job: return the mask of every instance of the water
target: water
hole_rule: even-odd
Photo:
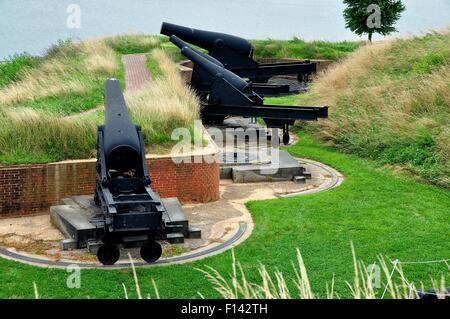
[[[14,0],[0,0],[0,60],[14,53],[26,51],[33,54],[41,54],[46,48],[59,39],[71,37],[75,39],[129,32],[143,32],[151,34],[159,34],[161,22],[165,21],[193,27],[226,32],[248,38],[268,38],[287,39],[297,35],[305,39],[344,40],[359,39],[345,28],[342,12],[344,6],[340,0],[146,0]],[[400,35],[420,34],[431,29],[441,29],[450,25],[450,0],[403,0],[407,8],[397,25]],[[81,9],[81,29],[69,29],[65,23],[68,17],[67,8],[70,3],[77,3]]]

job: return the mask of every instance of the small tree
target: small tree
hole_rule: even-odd
[[[401,0],[343,0],[347,7],[344,11],[344,16],[346,23],[346,27],[358,35],[368,34],[369,41],[372,41],[372,37],[374,33],[378,33],[384,35],[384,36],[396,31],[394,25],[401,15],[405,8]]]

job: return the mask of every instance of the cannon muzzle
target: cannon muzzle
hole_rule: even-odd
[[[165,22],[163,22],[160,33],[169,37],[174,35],[185,41],[198,46],[211,52],[215,46],[220,47],[229,47],[243,55],[252,56],[253,48],[250,42],[245,39],[235,36],[222,33],[200,30],[177,25]]]
[[[237,88],[240,92],[245,93],[251,91],[251,85],[243,79],[238,76],[225,68],[210,61],[191,48],[186,46],[182,48],[181,53],[189,59],[195,64],[199,66],[212,76],[225,79],[232,85]]]

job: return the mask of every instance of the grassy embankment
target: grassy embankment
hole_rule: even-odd
[[[198,104],[194,95],[184,87],[174,64],[159,48],[159,39],[150,36],[129,35],[100,39],[88,40],[76,45],[68,41],[62,42],[50,48],[45,56],[38,58],[30,58],[26,55],[13,58],[1,65],[2,75],[2,87],[0,87],[0,115],[2,123],[0,130],[0,164],[48,162],[67,159],[92,157],[96,143],[96,126],[103,121],[103,83],[107,78],[115,77],[123,81],[124,75],[121,54],[142,50],[152,56],[149,63],[160,71],[154,82],[138,94],[126,97],[130,113],[136,123],[142,125],[147,145],[173,143],[169,137],[175,127],[189,127],[198,116]],[[96,112],[78,114],[96,108],[100,109]]]
[[[377,160],[396,169],[405,170],[430,182],[446,187],[450,185],[450,32],[429,34],[425,36],[406,39],[397,39],[364,46],[342,62],[333,66],[317,78],[309,94],[298,96],[292,96],[281,99],[277,103],[316,105],[330,105],[330,119],[307,126],[342,151]]]

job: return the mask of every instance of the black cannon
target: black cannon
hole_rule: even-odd
[[[145,157],[145,147],[140,126],[135,126],[129,116],[119,81],[111,78],[105,82],[105,124],[98,127],[97,163],[96,168],[97,174],[94,201],[96,205],[101,207],[102,214],[95,220],[97,227],[102,229],[98,239],[104,244],[98,248],[97,256],[100,262],[107,265],[113,264],[118,260],[120,255],[119,246],[130,247],[140,247],[140,253],[142,258],[149,263],[154,262],[161,256],[162,250],[161,245],[156,241],[165,231],[164,223],[162,218],[165,208],[158,195],[150,188],[151,180],[148,174]]]
[[[169,36],[174,35],[183,40],[207,50],[211,56],[222,63],[224,67],[241,77],[247,78],[254,83],[254,90],[259,93],[273,95],[286,93],[286,85],[272,85],[266,84],[269,79],[276,75],[296,75],[300,82],[306,81],[312,73],[316,72],[317,64],[308,60],[295,62],[269,63],[260,64],[253,59],[253,47],[250,42],[245,39],[232,35],[189,28],[169,23],[163,22],[160,33]]]
[[[288,145],[289,139],[288,128],[297,120],[315,120],[328,116],[328,107],[308,107],[294,106],[264,105],[262,97],[256,93],[252,89],[253,84],[246,81],[229,70],[225,69],[220,62],[191,47],[175,36],[171,36],[171,41],[181,48],[181,53],[193,62],[195,70],[201,70],[202,74],[206,74],[208,76],[198,79],[193,78],[193,87],[199,94],[202,101],[201,110],[202,119],[207,123],[212,122],[222,122],[226,116],[262,117],[267,126],[273,128],[279,128],[283,129],[283,142]]]

